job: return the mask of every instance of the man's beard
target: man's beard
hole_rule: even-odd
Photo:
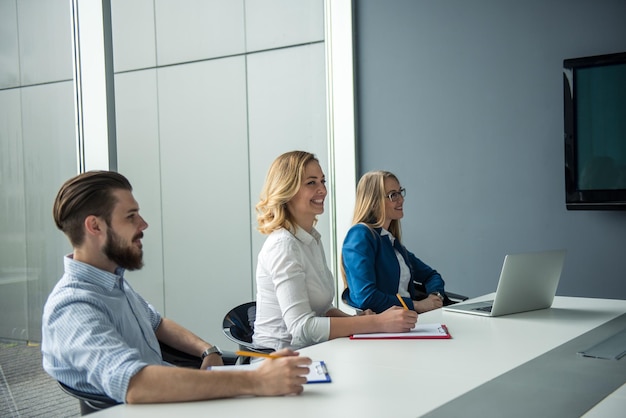
[[[139,248],[139,252],[135,252],[133,247],[129,245],[124,245],[121,238],[109,227],[107,230],[107,241],[103,249],[104,253],[111,261],[115,262],[118,266],[130,271],[141,269],[143,266],[143,251]],[[143,233],[140,233],[133,238],[133,241],[143,237]]]

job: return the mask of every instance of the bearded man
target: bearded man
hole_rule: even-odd
[[[90,171],[71,178],[61,187],[54,202],[53,213],[56,226],[66,234],[73,248],[73,253],[64,257],[64,274],[52,291],[45,304],[42,323],[42,349],[44,369],[55,379],[78,391],[107,396],[120,403],[175,402],[230,397],[242,395],[277,395],[302,393],[311,360],[290,350],[282,350],[276,353],[280,357],[265,361],[254,371],[205,370],[210,366],[223,365],[220,350],[177,323],[164,317],[135,291],[124,278],[124,270],[136,270],[143,266],[142,238],[148,225],[139,213],[139,206],[133,196],[130,182],[121,174],[110,171]],[[163,360],[159,342],[203,359],[199,370],[175,367]]]

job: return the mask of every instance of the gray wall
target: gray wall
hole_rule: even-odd
[[[444,1],[356,0],[355,7],[359,166],[360,173],[375,169],[386,169],[396,173],[407,190],[403,228],[405,244],[426,262],[441,272],[450,290],[474,296],[494,291],[505,253],[560,248],[569,250],[557,295],[626,298],[626,212],[566,211],[564,200],[562,61],[567,58],[626,51],[625,0],[579,1],[483,1],[448,0]]]

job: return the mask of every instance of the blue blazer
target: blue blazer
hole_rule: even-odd
[[[344,294],[349,304],[360,309],[370,309],[377,313],[382,312],[394,305],[402,306],[396,296],[398,291],[400,276],[400,266],[391,241],[388,236],[380,236],[382,228],[370,228],[362,223],[351,226],[343,243],[342,252],[342,262],[346,277],[348,289]],[[412,299],[416,296],[413,281],[420,282],[425,285],[427,293],[439,292],[444,295],[444,282],[440,274],[419,259],[396,240],[396,244],[411,272],[411,280],[408,290]],[[407,306],[413,307],[412,300],[404,298]]]

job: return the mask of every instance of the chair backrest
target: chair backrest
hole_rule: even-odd
[[[161,351],[163,360],[169,363],[178,367],[182,367],[198,369],[202,365],[202,360],[200,357],[194,356],[176,349],[166,344],[159,341]]]
[[[252,301],[237,306],[229,311],[225,316],[223,320],[223,332],[226,337],[232,341],[238,344],[240,350],[252,351],[266,353],[274,350],[256,347],[253,343],[254,326],[254,322],[256,318],[256,302]]]
[[[82,416],[113,406],[120,404],[121,403],[105,395],[93,394],[74,389],[66,385],[59,381],[57,381],[61,389],[66,393],[78,399]]]
[[[355,310],[357,314],[359,314],[363,312],[363,310],[353,305],[348,298],[349,288],[345,287],[341,295],[341,299],[343,303],[349,306]]]
[[[256,302],[252,301],[240,305],[230,310],[225,316],[223,320],[223,332],[227,338],[239,345],[239,348],[247,350],[252,348],[252,336],[254,332],[254,321],[256,317]]]

